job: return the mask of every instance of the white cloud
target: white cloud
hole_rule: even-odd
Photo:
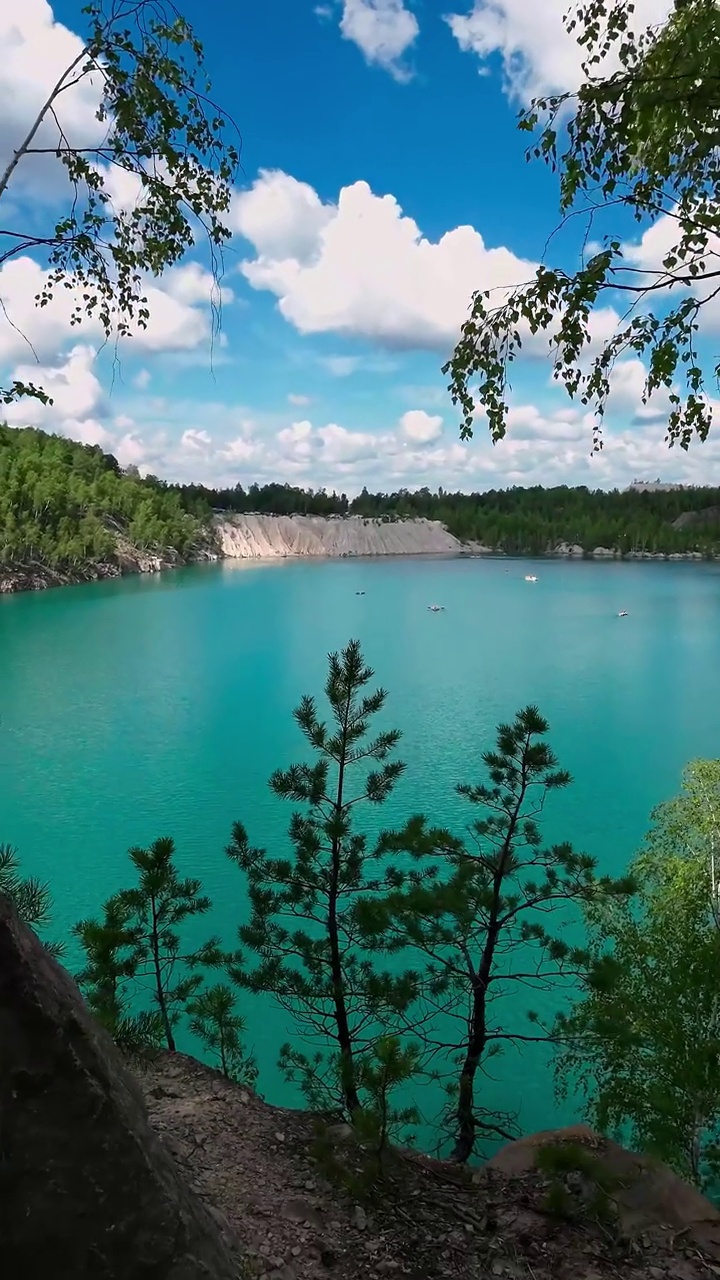
[[[142,369],[133,377],[132,384],[137,390],[146,390],[152,379],[152,375],[150,371],[146,369]]]
[[[474,0],[472,10],[463,14],[451,13],[445,18],[461,50],[475,54],[480,60],[482,71],[486,71],[490,60],[500,58],[502,65],[505,89],[509,97],[527,104],[534,96],[575,90],[582,80],[583,51],[574,37],[566,31],[563,19],[571,6],[568,0],[546,0],[533,4],[525,0]],[[665,20],[672,7],[670,0],[635,0],[634,29],[639,31]]]
[[[33,382],[41,386],[53,400],[53,405],[39,409],[48,421],[67,418],[82,419],[103,410],[105,403],[104,391],[93,369],[95,354],[94,349],[86,345],[77,345],[68,354],[64,362],[42,367],[32,363],[21,364],[14,369],[14,377],[23,382]],[[21,406],[16,406],[12,412],[18,411]]]
[[[191,306],[198,303],[216,304],[221,300],[224,305],[232,302],[234,295],[231,289],[223,285],[218,285],[212,273],[195,261],[189,261],[171,268],[162,276],[162,288],[171,297],[184,304]]]
[[[106,449],[112,442],[113,436],[104,421],[108,411],[107,402],[99,380],[93,369],[95,354],[93,349],[86,345],[76,345],[62,362],[39,367],[35,364],[20,364],[13,370],[13,377],[42,386],[53,400],[52,404],[44,405],[32,399],[25,399],[8,406],[4,413],[11,426],[36,426],[48,431],[59,433],[88,444],[97,444]]]
[[[434,242],[424,238],[415,220],[405,215],[393,195],[376,196],[362,180],[342,189],[337,204],[323,206],[313,189],[277,171],[263,171],[249,191],[238,196],[235,203],[236,226],[254,245],[257,257],[242,264],[241,270],[253,288],[275,293],[281,314],[302,333],[336,332],[373,340],[398,349],[422,348],[448,354],[455,344],[474,289],[495,289],[499,300],[504,290],[532,278],[536,266],[503,247],[487,248],[480,233],[469,226],[457,227]]]
[[[677,219],[664,214],[645,230],[638,242],[623,245],[623,258],[627,264],[652,274],[664,271],[663,261],[677,245],[680,237],[680,229]],[[705,252],[696,256],[704,271],[690,285],[682,284],[678,287],[684,292],[692,292],[701,297],[708,297],[709,301],[702,306],[698,316],[699,331],[716,333],[720,328],[720,297],[713,297],[717,280],[704,280],[704,276],[711,275],[720,269],[720,235],[710,234]],[[660,300],[670,298],[679,301],[679,296],[670,289],[654,296]],[[686,275],[693,255],[679,265],[680,274]],[[643,283],[652,283],[650,278]]]
[[[316,253],[323,228],[333,219],[335,212],[333,205],[324,204],[311,186],[281,171],[260,170],[258,178],[249,190],[236,195],[231,206],[229,223],[232,228],[251,242],[259,255],[270,260],[286,260],[297,263],[306,263]]]
[[[289,393],[287,397],[288,403],[296,407],[302,407],[310,404],[310,398],[306,395],[295,393]]]
[[[291,420],[276,412],[251,419],[241,406],[148,398],[133,418],[121,406],[106,400],[92,366],[92,348],[78,344],[64,361],[36,370],[56,399],[48,408],[29,401],[9,407],[12,425],[37,425],[112,451],[124,467],[131,463],[166,478],[223,485],[284,480],[305,485],[335,487],[352,494],[362,487],[388,489],[426,485],[467,490],[505,487],[512,484],[587,484],[592,487],[625,486],[637,475],[658,475],[687,483],[702,483],[720,464],[720,440],[711,435],[707,443],[686,453],[665,448],[661,431],[639,406],[643,370],[638,361],[619,361],[614,377],[614,398],[608,408],[602,453],[591,458],[592,417],[578,406],[541,407],[526,400],[511,403],[508,436],[493,448],[482,418],[477,419],[475,439],[461,444],[453,431],[441,435],[441,416],[414,408],[378,429],[353,429],[333,421]],[[17,374],[30,372],[20,365]]]
[[[4,3],[0,8],[0,163],[2,171],[30,130],[53,87],[82,51],[83,45],[79,37],[54,19],[51,7],[45,0],[23,0],[22,4]],[[99,139],[106,127],[95,119],[99,95],[98,87],[89,76],[58,96],[55,109],[57,118],[65,136],[74,145],[87,145]],[[59,181],[66,181],[59,162],[53,155],[25,156],[18,165],[8,189],[11,195],[31,191],[34,196],[51,194]],[[54,148],[59,140],[58,123],[49,113],[32,143],[37,148]]]
[[[419,27],[416,17],[406,6],[403,0],[343,0],[343,10],[340,25],[342,36],[357,45],[368,63],[377,65],[388,71],[398,82],[407,82],[412,74],[402,62],[403,56],[414,43],[419,33]]]
[[[44,307],[37,307],[35,299],[45,285],[47,274],[39,264],[27,256],[9,260],[0,270],[0,369],[16,361],[30,362],[34,357],[42,364],[56,359],[71,339],[77,339],[78,332],[71,321],[80,290],[56,288],[52,301]],[[167,292],[161,284],[148,284],[145,289],[150,315],[146,330],[134,325],[131,339],[134,352],[184,351],[192,350],[209,339],[210,325],[207,310],[192,306]],[[82,338],[100,342],[104,336],[97,318],[85,317],[82,326]],[[32,381],[38,382],[37,369]],[[171,281],[176,271],[167,274]]]
[[[421,445],[428,444],[435,441],[441,436],[443,427],[443,418],[439,415],[431,415],[421,409],[406,411],[402,416],[399,423],[401,434],[409,441]]]
[[[186,448],[193,451],[204,452],[212,446],[212,438],[206,430],[188,429],[181,436],[180,444],[182,448]]]

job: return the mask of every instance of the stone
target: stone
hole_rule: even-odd
[[[287,1220],[302,1223],[308,1223],[316,1229],[322,1231],[324,1227],[324,1221],[321,1213],[315,1208],[303,1196],[287,1199],[283,1204],[281,1210],[281,1216]]]
[[[613,1195],[622,1229],[628,1235],[636,1237],[649,1229],[664,1227],[681,1234],[698,1248],[711,1250],[715,1256],[720,1248],[720,1211],[697,1190],[684,1182],[668,1167],[648,1156],[629,1151],[585,1125],[580,1124],[554,1130],[542,1131],[510,1143],[495,1154],[485,1167],[511,1177],[521,1177],[535,1170],[538,1149],[546,1145],[573,1144],[588,1149],[616,1185]]]
[[[149,1126],[140,1089],[111,1040],[90,1015],[72,978],[19,919],[9,899],[0,895],[0,1105],[2,1148],[0,1180],[3,1273],[12,1276],[47,1275],[56,1280],[238,1280],[241,1265],[203,1204],[192,1195],[171,1157]]]
[[[355,1205],[353,1212],[353,1222],[357,1229],[361,1230],[365,1230],[367,1226],[367,1214],[361,1205]]]

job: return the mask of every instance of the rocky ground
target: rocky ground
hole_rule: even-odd
[[[183,1055],[164,1055],[140,1076],[151,1123],[228,1238],[242,1241],[240,1266],[249,1274],[276,1280],[371,1280],[385,1276],[410,1277],[414,1280],[503,1280],[698,1280],[720,1275],[720,1213],[666,1170],[658,1169],[582,1129],[561,1132],[610,1170],[611,1199],[597,1205],[597,1184],[576,1171],[542,1176],[535,1167],[538,1138],[511,1145],[483,1170],[465,1171],[406,1152],[394,1152],[374,1193],[350,1194],[347,1178],[360,1170],[362,1155],[341,1126],[318,1146],[318,1129],[308,1114],[269,1107],[258,1097]],[[339,1184],[332,1163],[346,1171]]]
[[[160,553],[144,551],[135,547],[123,537],[118,534],[116,556],[104,561],[82,562],[71,568],[60,570],[39,562],[19,565],[0,565],[0,595],[111,579],[130,574],[153,574],[181,566],[185,562],[176,552],[169,548]],[[192,562],[218,559],[218,553],[211,547],[199,550],[192,558]]]

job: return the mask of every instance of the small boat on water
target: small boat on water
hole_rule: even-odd
[[[538,579],[536,575],[525,575],[525,581],[530,582],[536,582]]]
[[[434,612],[444,611],[444,606],[435,604],[428,605],[428,610]]]
[[[623,618],[621,617],[625,617],[629,616],[628,611],[622,610],[624,611],[619,611],[617,616]]]
[[[356,591],[356,595],[359,596],[363,596],[365,595],[365,591],[364,590],[362,591]]]

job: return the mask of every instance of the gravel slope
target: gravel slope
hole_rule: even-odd
[[[329,557],[423,554],[459,554],[463,545],[439,522],[422,519],[388,522],[360,517],[278,516],[259,514],[239,514],[229,519],[221,518],[215,522],[223,554],[229,558]]]

